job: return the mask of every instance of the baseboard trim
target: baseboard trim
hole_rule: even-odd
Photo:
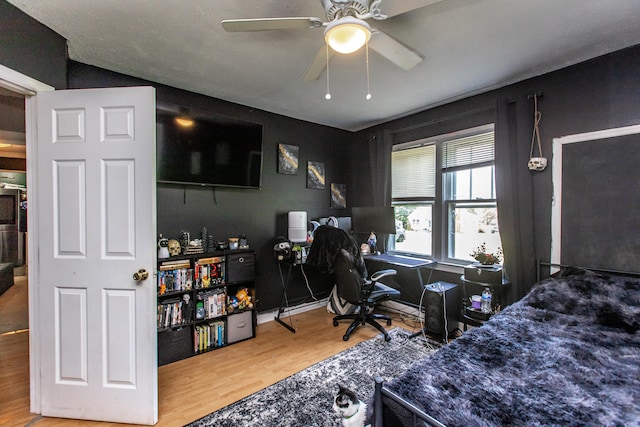
[[[423,311],[416,307],[395,301],[387,300],[379,305],[392,312],[397,312],[415,317],[423,323],[424,315]],[[320,300],[298,305],[290,308],[282,314],[287,316],[301,313],[322,307],[326,307],[328,301],[328,297]],[[275,309],[264,312],[257,313],[257,324],[261,324],[274,321],[279,310]],[[456,327],[462,330],[462,323],[458,322]]]
[[[284,315],[288,316],[297,314],[316,309],[322,307],[326,307],[328,302],[328,297],[319,300],[308,303],[298,305],[291,307],[281,314],[281,318]],[[257,313],[257,324],[260,324],[272,321],[274,321],[276,316],[277,316],[279,309],[269,311]]]
[[[423,318],[423,312],[414,306],[391,300],[386,300],[378,305],[382,307],[391,312],[395,312],[413,316],[421,321]]]

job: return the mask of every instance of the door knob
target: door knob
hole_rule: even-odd
[[[145,269],[141,269],[139,270],[133,274],[133,279],[136,281],[143,281],[147,279],[149,274],[148,275],[148,271]]]

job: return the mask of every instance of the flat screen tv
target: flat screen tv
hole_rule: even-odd
[[[200,117],[190,117],[193,122],[191,126],[180,125],[177,120],[181,114],[159,110],[156,115],[157,119],[157,182],[162,183],[170,183],[191,185],[254,188],[260,188],[262,167],[262,125],[225,117],[212,116]]]

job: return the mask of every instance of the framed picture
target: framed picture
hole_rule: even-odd
[[[325,172],[324,163],[319,162],[307,161],[307,188],[316,189],[325,189]]]
[[[330,189],[331,191],[331,201],[330,206],[331,208],[342,209],[346,208],[346,184],[341,184],[331,183]]]
[[[282,144],[278,144],[278,168],[277,172],[281,174],[286,174],[293,175],[297,174],[298,169],[299,157],[299,147],[294,145]]]

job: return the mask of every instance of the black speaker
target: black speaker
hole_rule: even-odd
[[[453,331],[458,328],[459,294],[458,285],[445,282],[436,282],[426,286],[423,302],[425,313],[425,319],[424,328],[426,332],[435,337],[444,339],[447,336],[451,337]]]

